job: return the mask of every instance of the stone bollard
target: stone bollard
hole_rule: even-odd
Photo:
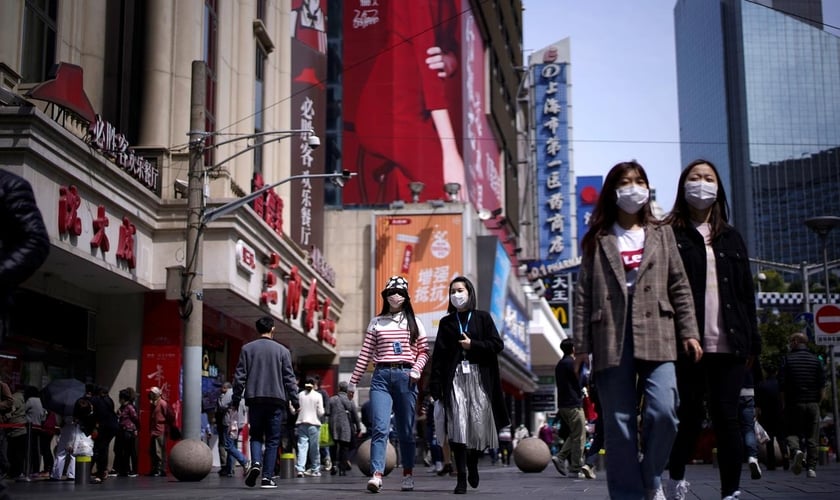
[[[541,439],[537,437],[531,437],[520,440],[513,454],[514,462],[519,469],[523,472],[542,472],[551,460],[551,454],[548,445]]]
[[[358,447],[356,455],[356,464],[360,471],[366,476],[370,476],[373,472],[370,468],[370,439],[365,439]],[[387,476],[396,465],[397,460],[396,451],[392,444],[386,441],[387,445],[386,450],[385,469],[382,475]]]
[[[174,477],[180,481],[200,481],[206,477],[210,472],[213,464],[213,454],[209,447],[201,440],[191,439],[185,439],[180,441],[171,449],[169,457],[169,467]]]

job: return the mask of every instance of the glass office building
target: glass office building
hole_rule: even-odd
[[[840,38],[821,29],[822,19],[807,14],[820,11],[819,0],[796,2],[797,12],[786,2],[734,0],[709,1],[679,0],[674,10],[675,24],[682,164],[701,157],[712,161],[720,170],[732,211],[732,221],[746,237],[751,257],[791,264],[823,262],[820,239],[803,224],[806,218],[825,215],[840,215]],[[840,257],[840,228],[831,233],[828,246],[830,260]]]

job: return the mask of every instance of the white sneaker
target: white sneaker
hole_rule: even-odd
[[[807,472],[807,477],[810,478],[816,478],[816,473],[814,469],[808,469]]]
[[[382,488],[382,481],[381,477],[377,476],[373,476],[367,483],[367,490],[373,493],[379,493]]]
[[[662,487],[661,486],[655,490],[649,490],[646,495],[646,500],[667,500]]]
[[[751,478],[755,480],[762,478],[762,472],[760,466],[756,457],[748,457],[748,463],[751,474]]]
[[[414,481],[413,476],[409,475],[410,476],[404,476],[401,486],[401,491],[413,491],[414,489]]]
[[[690,484],[687,480],[683,479],[675,482],[674,489],[674,500],[685,500],[688,494]]]

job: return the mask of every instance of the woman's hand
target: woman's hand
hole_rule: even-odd
[[[460,340],[458,341],[461,346],[464,350],[470,350],[471,346],[471,339],[464,333],[462,333],[461,336]]]
[[[696,363],[702,358],[703,352],[698,340],[693,338],[683,340],[683,347],[685,351],[688,355],[690,359]]]

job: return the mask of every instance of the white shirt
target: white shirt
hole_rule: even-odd
[[[628,293],[632,294],[634,290],[639,268],[642,260],[645,240],[645,233],[643,228],[629,229],[625,229],[616,223],[612,229],[617,238],[618,249],[621,257],[625,272],[626,284],[628,289]]]

